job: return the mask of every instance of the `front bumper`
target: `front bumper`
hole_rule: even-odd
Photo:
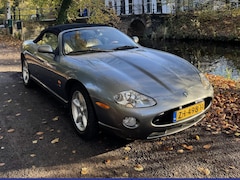
[[[111,131],[118,136],[119,136],[126,139],[147,139],[149,140],[158,138],[176,133],[184,130],[194,125],[200,121],[205,117],[205,114],[211,106],[212,102],[212,98],[210,96],[209,98],[205,98],[206,105],[205,109],[201,113],[180,121],[178,122],[173,122],[171,117],[163,117],[167,119],[164,123],[161,123],[157,125],[153,123],[155,118],[159,117],[159,113],[155,113],[158,111],[152,110],[153,111],[147,110],[143,111],[139,111],[134,114],[130,114],[135,117],[136,117],[139,123],[138,127],[134,129],[127,128],[122,125],[122,119],[124,118],[124,114],[122,115],[119,114],[114,117],[110,117],[115,120],[119,123],[115,126],[108,125],[102,122],[99,122],[100,125],[106,128]],[[176,108],[174,109],[169,111],[173,112]]]
[[[105,128],[109,131],[110,131],[116,135],[125,139],[133,140],[136,139],[145,139],[150,140],[159,138],[165,136],[177,133],[178,132],[182,131],[194,125],[200,121],[205,117],[205,114],[203,114],[197,117],[193,118],[192,118],[182,123],[166,125],[161,127],[157,127],[150,129],[149,128],[147,129],[140,130],[139,128],[137,129],[120,129],[109,126],[100,122],[99,124],[104,128]]]

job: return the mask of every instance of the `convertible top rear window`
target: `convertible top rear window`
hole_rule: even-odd
[[[35,43],[42,39],[42,36],[47,32],[55,34],[57,36],[63,31],[70,29],[78,28],[89,27],[102,26],[106,26],[108,25],[98,24],[94,24],[78,23],[75,23],[71,24],[64,24],[53,26],[51,28],[51,26],[43,30],[40,34],[34,41]]]

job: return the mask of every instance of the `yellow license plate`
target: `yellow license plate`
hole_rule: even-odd
[[[195,115],[201,112],[205,109],[205,104],[203,100],[202,102],[195,104],[185,108],[179,110],[174,112],[173,117],[173,121],[175,122],[180,121],[187,118]]]

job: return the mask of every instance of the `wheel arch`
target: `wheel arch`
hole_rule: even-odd
[[[71,91],[74,86],[79,86],[86,92],[89,97],[90,97],[89,93],[86,87],[79,81],[75,79],[72,79],[68,80],[65,86],[66,87],[65,90],[67,98],[68,101],[70,99]]]
[[[95,114],[95,115],[97,114],[96,112],[96,108],[94,103],[92,99],[88,90],[84,84],[78,80],[74,79],[69,79],[71,80],[68,80],[65,86],[66,88],[65,90],[68,102],[68,107],[70,103],[70,99],[72,88],[75,86],[80,86],[82,90],[84,90],[86,93],[90,101],[93,108],[93,110]],[[98,117],[96,116],[96,118],[98,122]]]
[[[23,53],[21,53],[21,62],[22,64],[25,59],[26,61],[26,59]]]

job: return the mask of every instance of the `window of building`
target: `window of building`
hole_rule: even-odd
[[[162,13],[162,2],[161,1],[163,0],[157,0],[157,12]]]
[[[117,12],[117,3],[118,2],[114,1],[114,7]]]
[[[132,14],[133,12],[133,1],[131,0],[129,0],[129,14]]]
[[[147,13],[151,13],[152,11],[152,4],[151,0],[147,0]]]
[[[125,5],[125,0],[121,0],[121,14],[126,14]]]

